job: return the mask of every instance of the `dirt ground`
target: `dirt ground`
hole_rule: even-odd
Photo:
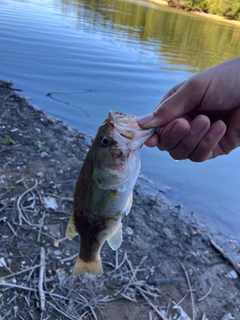
[[[0,81],[0,319],[74,319],[110,319],[118,320],[131,319],[142,319],[215,320],[240,319],[240,248],[236,241],[228,239],[194,219],[194,214],[186,216],[181,206],[170,206],[164,199],[162,192],[153,191],[146,181],[139,179],[134,192],[134,200],[131,212],[123,221],[123,243],[118,253],[118,266],[117,269],[115,253],[105,244],[102,253],[104,274],[98,278],[88,275],[76,278],[71,277],[71,271],[79,249],[79,240],[68,241],[65,236],[66,227],[72,208],[73,193],[79,172],[93,137],[82,134],[60,122],[49,118],[40,111],[30,106],[24,98],[19,97],[11,86],[4,81]]]

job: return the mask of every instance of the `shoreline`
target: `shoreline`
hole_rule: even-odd
[[[240,20],[235,20],[229,19],[225,17],[210,13],[206,13],[202,11],[192,10],[184,7],[184,8],[180,5],[173,5],[175,4],[170,5],[167,1],[161,0],[149,0],[149,1],[160,5],[167,6],[171,8],[174,8],[183,11],[191,13],[204,17],[216,20],[230,23],[240,27]]]
[[[187,274],[194,289],[193,293],[197,312],[196,320],[201,320],[204,314],[208,319],[221,319],[229,314],[240,320],[239,302],[240,298],[240,276],[233,279],[226,276],[235,268],[240,275],[240,247],[236,242],[205,226],[192,216],[186,216],[181,208],[167,204],[164,198],[139,178],[134,190],[133,205],[130,214],[123,219],[123,242],[119,250],[119,267],[115,268],[115,253],[105,244],[101,253],[103,261],[104,275],[94,278],[89,276],[74,278],[70,274],[79,250],[79,241],[76,237],[73,241],[66,240],[65,231],[72,209],[73,195],[78,174],[93,138],[69,127],[61,121],[47,117],[42,111],[31,106],[26,99],[18,95],[10,83],[0,81],[0,263],[0,316],[13,312],[13,305],[8,303],[17,290],[19,298],[14,300],[14,308],[18,310],[18,316],[27,320],[37,320],[42,315],[50,320],[61,319],[77,319],[76,315],[88,319],[130,319],[129,314],[139,320],[148,319],[150,313],[154,316],[163,309],[167,320],[167,309],[176,318],[181,310],[191,316],[193,306],[188,294],[190,289],[186,278]],[[211,244],[213,240],[232,260],[227,260],[222,253]],[[186,293],[186,298],[177,309],[172,301],[179,302]],[[28,291],[28,300],[21,298],[24,291]],[[78,298],[80,294],[84,297],[84,301]],[[40,273],[44,274],[44,278],[40,279]],[[41,306],[44,299],[45,309]],[[207,294],[207,299],[202,298]]]

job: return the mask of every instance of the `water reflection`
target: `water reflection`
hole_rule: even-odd
[[[1,3],[0,16],[1,62],[0,76],[4,79],[13,81],[15,86],[24,90],[23,95],[33,97],[32,104],[43,109],[49,115],[59,118],[73,127],[94,135],[110,108],[121,111],[140,115],[151,111],[165,93],[174,85],[190,76],[192,72],[196,72],[238,55],[240,51],[240,29],[236,26],[203,18],[140,0],[136,3],[113,0],[46,0],[44,6],[37,0],[9,0]],[[173,186],[173,193],[169,194],[169,198],[184,201],[184,206],[201,211],[201,220],[204,214],[208,222],[220,221],[223,228],[235,234],[239,234],[240,216],[235,214],[240,211],[239,194],[240,183],[239,150],[227,157],[201,164],[182,162],[176,163],[165,153],[161,153],[156,149],[144,148],[142,154],[143,171],[154,181],[154,186],[160,189],[165,186]]]
[[[85,20],[93,26],[108,29],[122,37],[123,34],[131,39],[135,39],[147,46],[151,45],[154,51],[160,55],[165,57],[167,63],[175,65],[188,65],[194,71],[201,71],[240,54],[240,28],[235,26],[229,25],[223,22],[208,19],[197,16],[163,6],[146,6],[136,3],[112,0],[61,0],[63,5],[63,10],[74,10],[78,18],[81,22]]]

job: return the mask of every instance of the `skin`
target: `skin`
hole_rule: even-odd
[[[156,146],[161,150],[166,150],[175,160],[189,159],[195,162],[200,162],[220,156],[228,154],[240,145],[240,58],[235,58],[191,77],[190,79],[175,86],[165,95],[159,104],[152,113],[140,118],[138,122],[143,129],[156,128],[156,132],[145,144],[150,147]]]

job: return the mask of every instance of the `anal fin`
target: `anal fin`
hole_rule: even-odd
[[[70,240],[71,240],[77,235],[79,234],[77,233],[74,221],[74,212],[72,212],[71,216],[68,223],[66,231],[66,237]]]
[[[107,239],[108,243],[112,250],[117,250],[120,246],[122,242],[122,225],[120,222],[120,224],[114,232],[110,237],[110,238]]]

